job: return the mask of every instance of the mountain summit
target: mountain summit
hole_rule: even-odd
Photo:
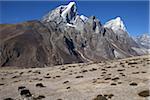
[[[60,12],[60,13],[64,20],[68,22],[69,24],[70,20],[75,19],[74,17],[76,16],[77,12],[75,11],[77,11],[75,2],[70,2],[66,7],[65,9]]]
[[[40,20],[29,21],[17,24],[0,24],[0,41],[1,39],[0,46],[0,66],[10,66],[33,67],[43,67],[63,64],[78,63],[98,61],[114,59],[123,58],[139,55],[142,55],[138,52],[141,48],[128,34],[121,18],[119,17],[108,22],[103,26],[98,19],[94,16],[89,17],[89,18],[83,15],[78,15],[77,8],[75,2],[71,2],[67,5],[62,5],[54,9],[47,14]],[[144,51],[142,54],[146,54],[148,51]]]
[[[114,31],[121,30],[126,31],[126,28],[123,22],[120,17],[116,17],[116,18],[109,21],[103,26],[109,28],[110,28]]]
[[[87,17],[83,15],[79,15],[77,11],[76,3],[75,2],[71,2],[67,5],[62,5],[51,11],[42,18],[42,21],[47,22],[54,21],[58,24],[62,24],[70,27],[74,27],[79,30],[84,28],[81,27],[85,24],[84,23],[89,19]]]
[[[51,11],[47,14],[44,16],[42,20],[45,21],[49,22],[50,21],[58,21],[58,19],[59,19],[64,22],[69,23],[73,23],[73,22],[76,18],[77,14],[77,10],[75,2],[71,2],[67,5],[62,5]]]

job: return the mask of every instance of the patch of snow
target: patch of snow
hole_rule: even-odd
[[[125,56],[117,51],[115,49],[114,52],[115,58],[124,58]]]
[[[66,25],[70,27],[75,27],[77,26],[67,23]]]
[[[85,23],[88,19],[86,16],[82,15],[80,17]]]
[[[100,31],[98,26],[96,26],[95,33],[99,33]]]

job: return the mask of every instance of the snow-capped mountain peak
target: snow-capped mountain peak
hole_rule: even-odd
[[[84,24],[89,20],[89,18],[83,15],[79,15],[77,11],[76,3],[74,2],[70,2],[70,3],[66,5],[62,5],[51,11],[46,15],[43,17],[42,21],[51,22],[49,21],[54,21],[58,24],[63,23],[62,25],[76,28],[76,29],[81,30],[84,28]],[[111,28],[115,33],[124,34],[124,32],[127,33],[125,26],[123,22],[120,17],[116,17],[116,18],[109,21],[104,25],[104,27]],[[95,25],[96,25],[94,20],[96,19],[91,19],[92,23],[90,24]],[[101,29],[98,27],[97,27],[98,28],[97,30]],[[117,32],[119,31],[124,31],[122,32]],[[95,27],[97,26],[92,26]]]
[[[51,11],[42,18],[42,21],[50,22],[51,21],[55,21],[59,23],[63,21],[62,20],[65,22],[69,23],[73,23],[71,22],[74,21],[77,15],[77,11],[76,4],[75,2],[71,2],[67,5],[62,5]]]
[[[111,20],[107,22],[106,23],[104,26],[105,27],[110,28],[114,31],[121,30],[126,31],[125,25],[124,24],[120,17],[116,17],[116,18]]]
[[[64,19],[67,21],[71,20],[74,16],[75,18],[75,15],[78,13],[76,12],[77,10],[75,2],[70,2],[66,7],[66,8],[61,14],[61,15],[63,18]]]
[[[43,17],[42,21],[51,22],[49,21],[54,21],[58,24],[60,24],[60,23],[65,26],[69,27],[73,27],[79,30],[82,29],[83,29],[83,27],[85,23],[85,21],[86,23],[88,19],[87,17],[83,15],[79,15],[77,11],[76,3],[75,2],[71,2],[67,5],[61,5],[55,9],[51,11]]]

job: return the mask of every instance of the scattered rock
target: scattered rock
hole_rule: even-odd
[[[19,86],[18,89],[18,91],[26,88],[25,86]]]
[[[108,100],[105,96],[99,95],[97,97],[92,100]]]
[[[139,74],[139,72],[132,72],[132,74]]]
[[[105,94],[104,93],[104,97],[107,97],[109,95]]]
[[[58,75],[57,74],[56,78],[62,77]]]
[[[42,99],[46,97],[44,95],[40,95],[35,99]]]
[[[128,65],[139,64],[136,62],[129,62]]]
[[[59,100],[63,100],[61,99],[56,99]]]
[[[6,78],[1,78],[1,80],[4,80]]]
[[[142,97],[146,97],[150,96],[150,90],[143,90],[145,91],[141,91],[140,93],[137,94]]]
[[[119,77],[116,77],[111,79],[113,80],[116,81],[114,80],[119,80]]]
[[[108,74],[109,76],[113,74]]]
[[[32,72],[32,70],[29,70],[28,73]]]
[[[65,88],[68,89],[70,89],[70,87]]]
[[[72,73],[67,74],[70,75],[72,75]]]
[[[32,73],[42,74],[41,73],[41,72],[37,70]]]
[[[72,66],[74,68],[77,66]]]
[[[118,73],[122,75],[123,74],[125,73]]]
[[[111,99],[114,95],[113,94],[109,94],[108,97],[109,98]]]
[[[16,81],[12,81],[15,83],[20,81],[22,80],[14,80]]]
[[[108,71],[105,69],[100,69],[103,71]]]
[[[11,98],[10,98],[6,98],[3,100],[15,100]]]
[[[64,68],[60,69],[63,70],[67,70]]]
[[[93,68],[88,71],[96,71],[98,69],[95,68]]]
[[[122,84],[122,82],[118,82],[118,84]]]
[[[102,74],[106,74],[106,72],[102,72]]]
[[[111,68],[111,66],[107,66],[109,67],[105,67],[107,68]]]
[[[111,78],[107,77],[109,78],[105,78],[105,80],[111,80]]]
[[[42,84],[42,83],[38,83],[37,82],[36,87],[47,87]]]
[[[4,83],[0,83],[0,86],[4,85]]]
[[[44,78],[52,78],[49,76],[44,76]]]
[[[21,89],[20,95],[26,97],[31,97],[32,96],[29,90],[27,89],[23,89],[22,91]]]
[[[100,76],[105,76],[103,74]]]
[[[63,84],[65,84],[69,82],[70,81],[67,81],[63,82]]]
[[[126,69],[119,69],[116,71],[124,71]]]
[[[125,76],[123,73],[122,76]]]
[[[11,78],[18,78],[20,76],[14,76]]]
[[[111,85],[118,85],[115,83],[111,83]]]
[[[21,72],[19,74],[21,75],[25,72]]]
[[[33,80],[43,81],[42,80],[44,79],[40,78],[33,78]]]
[[[88,70],[82,70],[81,72],[86,73],[84,72],[88,72]]]
[[[131,86],[137,86],[138,84],[134,82],[130,83]]]
[[[45,74],[48,76],[49,74],[50,73]]]
[[[94,78],[92,83],[96,83],[98,81],[95,79]]]
[[[83,78],[83,76],[76,76],[76,78]]]
[[[141,73],[146,73],[146,71],[141,71]]]

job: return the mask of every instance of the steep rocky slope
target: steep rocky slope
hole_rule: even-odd
[[[57,65],[62,64],[75,63],[79,63],[93,61],[97,61],[115,59],[129,57],[138,55],[142,55],[138,52],[136,50],[140,48],[138,44],[130,37],[124,27],[123,23],[119,17],[108,23],[112,23],[108,25],[102,25],[98,19],[94,16],[87,18],[86,16],[78,14],[76,4],[73,2],[71,2],[67,5],[62,5],[51,11],[47,14],[39,21],[28,21],[23,23],[15,24],[1,24],[0,27],[0,66],[10,66],[33,67],[43,67]],[[144,51],[142,54],[146,54],[147,51]],[[135,49],[132,48],[137,48]]]
[[[30,21],[32,22],[27,22],[15,25],[1,25],[0,31],[1,30],[0,34],[1,46],[1,66],[9,66],[9,65],[13,66],[13,65],[25,67],[37,66],[40,67],[48,65],[53,65],[65,63],[70,63],[83,61],[80,59],[80,55],[79,58],[77,53],[76,56],[74,54],[70,54],[68,49],[66,43],[70,43],[71,45],[72,41],[66,38],[61,32],[57,31],[56,31],[55,27],[56,27],[55,23],[49,23],[49,28],[45,27],[40,21]],[[73,53],[75,52],[71,51],[70,52],[74,52]],[[63,59],[63,63],[62,61]]]

